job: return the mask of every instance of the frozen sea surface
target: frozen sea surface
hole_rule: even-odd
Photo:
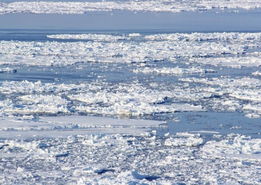
[[[248,33],[239,32],[221,33],[160,33],[136,32],[64,33],[43,31],[18,33],[5,31],[0,34],[0,184],[210,184],[261,184],[261,98],[261,32]]]

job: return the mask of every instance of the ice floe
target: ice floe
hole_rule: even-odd
[[[62,84],[57,85],[48,83],[43,84],[40,82],[32,82],[25,81],[21,82],[6,82],[2,83],[2,88],[0,89],[0,93],[4,94],[9,97],[13,95],[18,94],[17,98],[10,100],[6,107],[7,100],[0,102],[0,112],[3,114],[7,113],[16,114],[24,114],[43,113],[47,114],[68,113],[72,111],[87,113],[110,115],[117,115],[129,117],[134,116],[148,115],[160,112],[193,111],[201,111],[204,109],[199,105],[195,105],[187,103],[178,103],[164,104],[165,98],[168,97],[172,97],[172,92],[170,91],[161,92],[142,87],[138,84],[130,84],[132,85],[125,84],[113,85],[105,83],[79,84],[72,84],[68,85]],[[74,93],[70,93],[72,89]]]
[[[21,119],[13,118],[4,118],[0,119],[1,124],[0,133],[0,138],[18,138],[22,139],[47,137],[50,138],[65,137],[72,135],[80,135],[107,134],[125,134],[134,136],[135,135],[144,135],[148,131],[161,125],[166,124],[164,121],[145,120],[123,119],[117,119],[102,117],[80,116],[70,116],[48,117],[40,117],[33,119],[19,118]]]
[[[261,160],[261,152],[260,154],[261,148],[261,140],[259,139],[252,139],[248,137],[240,135],[230,134],[226,139],[219,141],[210,141],[205,144],[202,149],[202,152],[209,157],[222,157],[220,158],[227,157],[234,158],[244,160],[244,159],[253,160]]]
[[[257,76],[261,76],[261,72],[257,71],[255,72],[253,72],[252,75]]]
[[[164,146],[170,146],[174,147],[187,146],[193,147],[193,146],[195,147],[201,145],[203,143],[203,139],[198,136],[200,135],[193,134],[195,135],[191,134],[182,133],[182,135],[179,133],[177,133],[176,136],[177,136],[176,138],[170,137],[166,139],[164,144],[166,145]]]
[[[206,88],[199,89],[199,91],[206,91],[215,93],[208,98],[213,99],[207,103],[212,104],[212,108],[216,110],[241,111],[249,115],[248,111],[252,112],[252,117],[260,117],[258,106],[260,106],[260,85],[261,83],[259,79],[251,78],[247,77],[236,79],[231,79],[227,77],[223,78],[216,79],[218,78],[208,79],[198,78],[182,79],[182,81],[197,83],[201,84],[201,83],[207,86]],[[214,87],[213,89],[208,87]]]
[[[159,92],[150,90],[138,85],[122,85],[112,90],[112,89],[91,93],[82,93],[68,96],[73,100],[77,100],[88,104],[85,106],[81,105],[76,107],[76,110],[85,112],[89,112],[107,114],[116,114],[126,116],[137,116],[147,114],[151,114],[159,112],[164,112],[189,111],[199,111],[203,110],[201,106],[197,106],[188,104],[180,104],[174,103],[170,105],[166,105],[159,103],[163,101],[165,97],[171,97],[171,92],[169,91],[164,92],[164,91]],[[98,105],[105,105],[97,107],[97,103]]]
[[[162,74],[177,75],[190,74],[197,73],[201,74],[199,73],[204,73],[205,71],[204,69],[198,68],[181,68],[177,67],[173,68],[165,68],[167,67],[161,68],[154,68],[145,67],[145,68],[141,69],[143,68],[135,69],[134,72],[137,73],[155,73]]]
[[[5,68],[0,68],[0,73],[16,73],[17,71],[18,70],[11,68],[7,67]]]
[[[193,60],[200,63],[212,65],[219,66],[223,66],[235,68],[250,67],[257,67],[261,66],[261,57],[259,56],[254,56],[250,57],[222,57],[218,58],[204,59],[203,60],[201,59]]]

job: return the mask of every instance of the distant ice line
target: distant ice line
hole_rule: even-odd
[[[111,1],[89,2],[54,2],[42,1],[26,2],[26,1],[6,3],[0,3],[0,14],[15,13],[23,13],[46,14],[83,14],[94,11],[109,11],[118,10],[139,11],[162,12],[171,12],[175,13],[185,11],[203,11],[210,10],[243,9],[247,10],[261,8],[261,4],[259,0],[222,0],[218,1],[208,0],[190,0],[186,1],[172,0],[153,0],[143,1],[139,0],[135,1],[131,0],[129,1]]]
[[[181,40],[191,41],[239,41],[239,39],[252,41],[261,39],[261,34],[260,32],[252,33],[230,32],[226,32],[202,33],[193,32],[195,33],[179,33],[171,34],[173,33],[167,34],[163,33],[159,34],[144,35],[139,33],[121,34],[97,34],[93,33],[83,34],[55,34],[47,35],[48,38],[57,39],[70,39],[83,40],[104,41],[108,41],[113,42],[111,41],[132,40],[136,40],[142,38],[144,38],[144,40],[165,41],[167,40],[172,41],[183,41]]]

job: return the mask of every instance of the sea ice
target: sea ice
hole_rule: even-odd
[[[205,183],[216,184],[235,184],[239,183],[258,184],[260,180],[259,167],[261,165],[260,154],[260,139],[252,139],[243,135],[229,135],[207,141],[202,136],[185,133],[181,133],[171,136],[166,136],[160,139],[151,133],[146,136],[132,136],[118,134],[102,135],[93,135],[93,134],[51,138],[19,139],[11,139],[1,140],[0,147],[0,154],[1,158],[0,163],[0,183],[12,184],[16,182],[31,183],[51,183],[55,182],[60,183],[80,184],[84,183],[97,184],[108,184],[133,183],[140,184],[144,183],[149,184],[167,184],[178,183],[201,184]]]
[[[116,62],[133,63],[140,63],[165,60],[175,62],[179,59],[183,59],[190,63],[198,63],[208,65],[239,67],[246,66],[260,66],[260,53],[258,50],[261,40],[260,33],[193,33],[191,34],[160,34],[145,36],[139,36],[138,42],[134,37],[127,35],[92,34],[74,35],[49,35],[50,38],[63,39],[79,39],[86,38],[86,41],[72,42],[59,42],[55,41],[49,42],[42,42],[0,41],[0,64],[19,65],[54,66],[70,65],[81,62],[93,62],[112,63]]]
[[[193,68],[181,68],[177,67],[173,68],[154,68],[144,67],[146,68],[141,69],[143,68],[135,69],[134,72],[137,73],[151,73],[164,74],[175,75],[192,74],[197,73],[201,74],[199,73],[203,73],[206,71],[203,69],[197,68],[191,67]]]
[[[49,35],[45,41],[0,41],[0,184],[181,184],[260,184],[261,148],[260,130],[261,104],[260,53],[261,33],[190,33],[153,34],[129,33],[127,34],[65,34]],[[132,3],[142,11],[150,8],[152,1],[133,1],[109,2],[28,2],[0,3],[0,12],[4,13],[21,11],[25,12],[44,13],[85,13],[86,9],[78,9],[83,5],[101,5],[92,9],[104,10],[109,4],[112,11],[117,6],[124,6],[124,10]],[[164,2],[166,9],[173,3],[181,5],[191,5],[191,9],[205,9],[203,3],[210,9],[228,8],[244,6],[248,8],[258,7],[257,1],[196,1],[153,1],[153,6]],[[162,11],[156,5],[152,11]],[[212,8],[213,2],[218,6]]]
[[[187,1],[169,0],[157,0],[159,1],[151,0],[144,1],[138,0],[135,1],[131,0],[126,1],[107,1],[85,2],[76,2],[40,1],[30,1],[28,2],[24,1],[5,3],[4,2],[0,3],[0,14],[15,13],[23,13],[46,14],[83,14],[88,12],[99,11],[111,11],[120,10],[135,11],[166,12],[171,12],[175,13],[185,11],[203,11],[210,10],[221,11],[228,10],[233,11],[236,9],[243,9],[248,10],[261,8],[261,3],[257,0],[222,0],[218,1],[208,0],[191,0]]]
[[[103,117],[85,116],[61,116],[57,117],[39,117],[33,120],[29,119],[6,118],[0,119],[1,126],[0,131],[0,139],[6,138],[12,139],[17,138],[21,139],[36,138],[40,138],[44,137],[53,138],[61,137],[65,138],[71,135],[80,135],[107,134],[124,134],[128,135],[137,136],[142,135],[153,128],[158,128],[160,125],[167,124],[163,121],[145,120],[123,119],[116,119]],[[5,146],[1,147],[4,148]],[[92,145],[94,144],[90,143]]]

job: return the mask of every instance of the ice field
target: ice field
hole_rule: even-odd
[[[261,31],[243,32],[180,32],[159,30],[91,30],[8,30],[0,28],[0,184],[6,185],[21,184],[125,184],[133,185],[144,184],[199,184],[256,185],[261,184]],[[67,1],[26,1],[2,0],[0,4],[0,14],[7,15],[84,14],[120,11],[149,12],[168,12],[172,13],[187,12],[216,12],[223,15],[227,12],[239,13],[243,11],[260,17],[261,3],[257,0],[222,0],[217,2],[210,0],[200,0],[181,1],[177,0],[143,1],[89,1],[81,0],[77,2]]]
[[[260,126],[261,106],[260,102],[261,88],[260,47],[261,33],[236,33],[144,34],[140,33],[106,34],[47,34],[44,41],[34,41],[4,40],[0,41],[1,85],[0,113],[1,117],[0,137],[1,167],[0,180],[1,184],[28,184],[32,183],[61,184],[143,184],[183,184],[260,184],[261,149]]]

